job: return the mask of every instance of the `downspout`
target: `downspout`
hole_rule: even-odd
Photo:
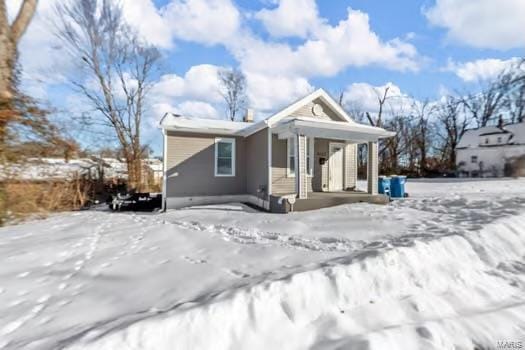
[[[271,128],[268,124],[267,128],[268,132],[268,145],[267,149],[268,153],[267,157],[268,167],[267,194],[267,198],[269,204],[270,202],[270,196],[272,193],[272,140],[273,142]]]
[[[163,175],[162,196],[162,206],[161,211],[164,212],[167,210],[167,197],[166,199],[167,193],[167,133],[166,129],[162,129],[163,135]]]

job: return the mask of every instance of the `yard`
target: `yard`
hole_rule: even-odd
[[[240,204],[197,207],[160,213],[112,213],[103,209],[55,215],[49,218],[0,229],[0,349],[261,349],[453,349],[496,348],[500,342],[525,341],[525,180],[428,180],[408,183],[409,198],[386,205],[356,204],[285,215],[260,213]]]

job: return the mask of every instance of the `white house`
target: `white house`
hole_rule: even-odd
[[[494,177],[509,176],[515,174],[517,164],[520,157],[525,157],[525,122],[513,124],[494,126],[488,126],[476,129],[467,130],[461,139],[457,147],[456,165],[461,176],[484,177]]]

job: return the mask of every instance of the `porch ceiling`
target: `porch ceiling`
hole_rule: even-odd
[[[351,141],[357,143],[375,141],[382,138],[392,137],[396,134],[385,129],[359,124],[352,124],[345,122],[312,119],[312,118],[298,118],[287,119],[282,121],[272,128],[272,132],[277,134],[280,139],[285,139],[298,134],[313,137]]]

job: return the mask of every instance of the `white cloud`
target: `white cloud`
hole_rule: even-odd
[[[230,0],[173,0],[164,8],[164,16],[174,35],[179,39],[212,45],[214,44],[225,43],[233,39],[234,35],[239,29],[241,22],[241,17],[237,9]]]
[[[322,23],[318,15],[318,10],[315,0],[280,0],[278,6],[273,9],[263,9],[255,14],[255,18],[260,20],[264,25],[270,34],[276,37],[286,37],[290,36],[305,37],[314,30]]]
[[[217,111],[215,107],[208,103],[200,101],[185,101],[176,106],[174,110],[175,113],[179,113],[183,115],[196,117],[216,119],[222,117]]]
[[[183,76],[172,74],[163,75],[152,88],[149,95],[152,108],[151,118],[157,121],[167,112],[177,113],[182,115],[205,118],[218,118],[222,115],[217,110],[221,108],[222,102],[222,97],[219,92],[219,84],[217,73],[222,67],[204,64],[191,67]]]
[[[450,39],[478,48],[505,49],[525,47],[525,38],[523,32],[525,13],[525,1],[521,0],[436,0],[435,5],[423,11],[431,24],[446,28]]]
[[[369,65],[378,65],[390,69],[403,71],[410,70],[417,70],[420,64],[416,47],[400,39],[395,39],[385,42],[380,39],[370,28],[368,15],[360,11],[349,9],[347,19],[339,22],[336,26],[322,25],[315,32],[312,37],[296,48],[283,43],[266,42],[248,35],[238,41],[232,48],[245,71],[270,74],[307,77],[320,76],[333,76],[349,66],[363,67]]]
[[[248,97],[250,101],[250,107],[255,109],[260,114],[267,114],[285,106],[297,99],[304,96],[313,91],[314,88],[310,85],[307,79],[299,77],[276,76],[254,73],[248,73],[247,77]]]
[[[210,102],[217,102],[221,100],[221,96],[219,92],[219,83],[217,74],[221,67],[206,64],[193,66],[187,71],[183,77],[173,74],[167,74],[162,76],[152,89],[151,94],[152,98],[157,99],[181,98],[200,99]]]
[[[404,71],[414,71],[419,69],[421,61],[416,49],[412,44],[398,38],[386,42],[370,29],[368,14],[348,8],[347,17],[335,25],[329,25],[325,19],[319,17],[314,3],[306,1],[299,4],[311,7],[307,14],[300,14],[294,19],[296,31],[283,25],[279,27],[278,23],[286,20],[281,11],[292,6],[287,0],[282,0],[275,10],[260,11],[256,16],[266,25],[269,32],[279,36],[290,35],[307,36],[304,42],[294,47],[284,42],[264,41],[246,29],[238,34],[235,41],[228,46],[240,63],[243,72],[247,75],[250,101],[254,107],[266,111],[274,110],[308,93],[313,89],[308,80],[314,77],[332,77],[350,66],[359,67],[377,65],[389,69]],[[307,29],[301,28],[300,23],[305,23],[305,17],[314,24]]]
[[[519,58],[512,58],[507,60],[495,59],[481,59],[469,62],[459,63],[449,60],[448,65],[442,70],[453,72],[465,82],[477,82],[490,80],[495,78],[506,69],[519,62]]]
[[[379,111],[379,104],[378,99],[384,96],[386,88],[388,88],[387,98],[385,106],[385,113],[388,114],[391,110],[398,111],[409,108],[410,104],[414,101],[411,97],[401,91],[399,87],[391,82],[389,82],[381,86],[374,86],[367,83],[354,83],[350,85],[344,90],[343,103],[348,110],[359,110],[363,112],[376,113]]]
[[[122,3],[122,9],[124,16],[131,26],[135,28],[141,37],[151,44],[161,48],[170,48],[173,44],[173,33],[169,21],[165,19],[164,12],[156,7],[152,0],[124,0]]]

